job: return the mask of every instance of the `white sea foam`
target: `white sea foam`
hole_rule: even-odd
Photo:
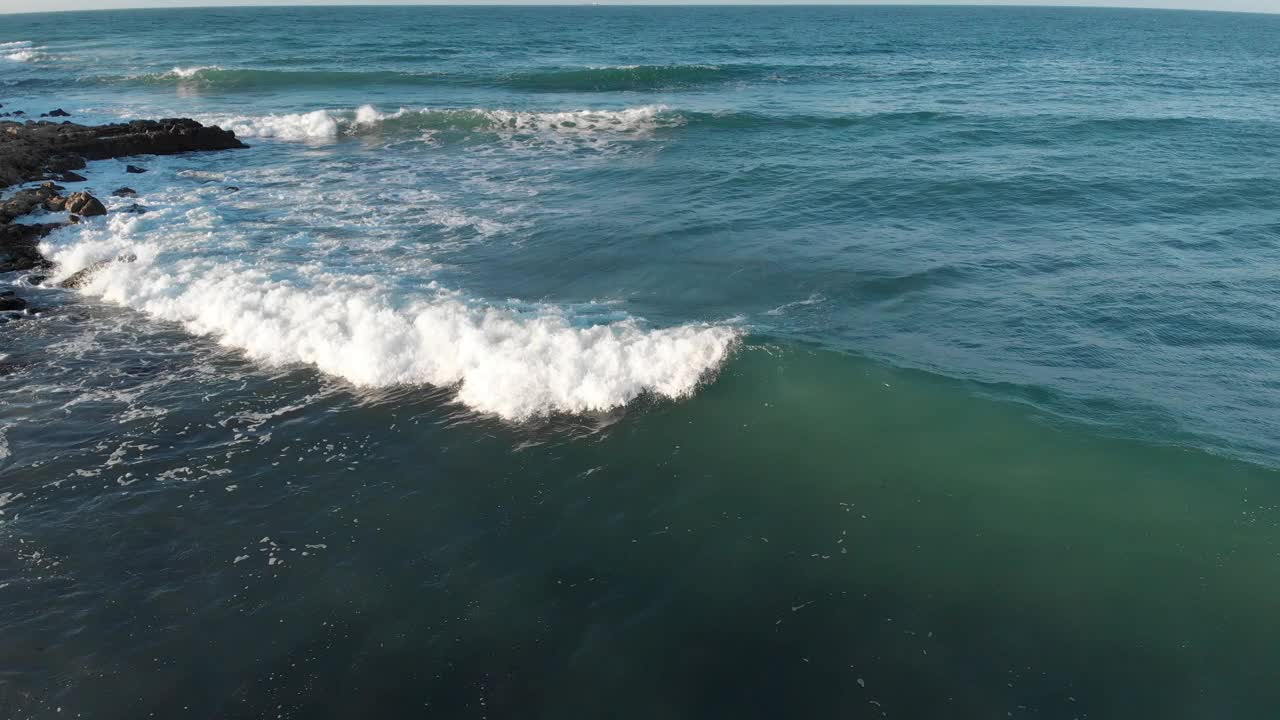
[[[825,296],[815,293],[804,300],[789,302],[767,311],[766,315],[777,316],[782,315],[795,308],[819,304],[826,300]]]
[[[488,131],[500,134],[529,133],[564,136],[645,134],[661,126],[679,124],[679,117],[666,115],[668,108],[659,104],[614,110],[589,110],[538,112],[475,108],[469,109],[402,109],[386,114],[367,104],[353,111],[319,110],[305,113],[201,118],[245,137],[260,137],[299,141],[327,140],[381,129],[390,121],[397,120],[414,129],[431,131],[452,130]]]
[[[337,121],[328,111],[318,110],[308,113],[286,114],[249,117],[216,118],[211,121],[224,129],[233,131],[237,136],[244,137],[277,138],[284,140],[298,141],[332,139],[339,135],[339,126]]]
[[[34,47],[31,41],[23,40],[0,43],[0,55],[9,60],[17,62],[33,62],[41,59],[45,57],[45,53],[42,52],[42,48]]]
[[[10,48],[0,48],[0,52],[4,52],[4,57],[9,60],[17,62],[35,62],[45,58],[46,54],[40,48],[32,47],[19,47],[5,53]]]
[[[167,74],[184,79],[189,79],[195,76],[202,71],[209,70],[220,70],[222,66],[204,66],[186,67],[176,66]]]
[[[428,282],[410,296],[379,283],[378,277],[334,275],[317,270],[283,279],[255,258],[233,260],[182,253],[184,241],[160,227],[187,232],[189,247],[212,241],[219,229],[192,206],[184,217],[161,208],[145,217],[116,215],[81,226],[70,243],[48,247],[63,277],[103,259],[122,258],[98,271],[82,291],[183,325],[193,333],[208,335],[268,365],[305,363],[361,386],[420,384],[455,387],[458,399],[472,408],[516,420],[549,413],[599,411],[621,406],[644,394],[676,399],[690,395],[705,376],[726,361],[739,333],[730,325],[695,324],[653,329],[635,317],[594,325],[558,306],[515,307],[478,301]]]

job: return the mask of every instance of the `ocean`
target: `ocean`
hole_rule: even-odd
[[[81,290],[30,287],[26,272],[0,276],[44,312],[0,324],[0,716],[8,718],[1157,718],[1173,720],[1276,718],[1280,693],[1280,16],[1166,11],[919,7],[579,7],[248,8],[0,15],[0,112],[67,110],[78,123],[186,116],[234,130],[250,150],[90,162],[84,183],[112,212],[54,232],[43,245],[58,278],[111,259]]]

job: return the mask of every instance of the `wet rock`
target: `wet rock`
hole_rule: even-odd
[[[43,174],[62,172],[82,168],[87,160],[127,157],[133,155],[165,155],[194,151],[221,150],[247,147],[231,132],[212,126],[205,126],[191,119],[173,118],[151,121],[137,121],[98,126],[87,126],[74,123],[35,122],[30,124],[0,121],[0,187],[37,179]]]
[[[15,193],[8,199],[0,203],[0,223],[7,223],[18,217],[35,211],[43,207],[47,209],[50,202],[60,198],[58,191],[52,187],[42,185],[41,187],[21,190]]]
[[[60,108],[54,110],[47,113],[42,113],[40,117],[70,117],[71,114]]]
[[[83,182],[87,181],[87,178],[72,171],[69,170],[56,174],[55,178],[63,182]]]
[[[27,275],[26,279],[27,283],[33,286],[37,286],[43,284],[48,278],[48,276],[40,274]]]
[[[40,187],[51,190],[55,192],[60,192],[65,190],[65,187],[56,184],[51,181],[47,181],[42,183]]]
[[[146,168],[142,168],[131,164],[126,166],[126,173],[135,174],[139,174],[147,172]]]
[[[240,191],[240,187],[236,186],[226,186],[226,190],[231,193],[238,192]]]
[[[137,203],[133,203],[115,212],[126,214],[143,214],[148,213],[149,209]]]
[[[8,272],[41,268],[46,268],[51,265],[38,250],[38,241],[53,230],[62,226],[59,222],[45,224],[0,224],[0,272]]]
[[[137,191],[126,186],[127,187],[122,187],[115,190],[110,194],[115,197],[133,197],[137,195]]]
[[[81,216],[74,214],[70,214],[68,220],[69,224],[79,224],[82,220]]]
[[[65,208],[68,212],[87,217],[104,215],[107,214],[107,209],[97,198],[86,192],[81,191],[72,194],[66,199]]]
[[[21,298],[15,297],[10,294],[8,297],[0,296],[0,311],[19,311],[27,308],[27,302]]]
[[[66,289],[75,289],[80,288],[87,284],[95,273],[112,262],[110,261],[99,261],[73,274],[58,284],[58,287]]]

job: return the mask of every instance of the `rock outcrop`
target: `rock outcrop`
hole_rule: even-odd
[[[66,199],[64,207],[66,211],[86,217],[105,215],[107,211],[106,207],[97,198],[86,192],[75,192]]]
[[[87,161],[139,155],[166,155],[194,151],[224,150],[247,147],[231,132],[186,119],[165,119],[95,126],[43,121],[0,121],[0,188],[31,181],[56,179],[63,182],[82,182],[86,179],[74,171],[85,167]],[[38,251],[41,238],[67,223],[19,223],[16,218],[40,210],[70,213],[68,223],[78,223],[83,218],[107,214],[106,206],[91,194],[82,191],[62,196],[63,186],[46,181],[39,187],[20,190],[0,203],[0,273],[49,268],[53,265]],[[0,295],[0,310],[33,312],[23,299],[8,291]],[[88,267],[59,284],[63,287],[80,287],[106,262]],[[121,212],[143,213],[147,209],[135,203]],[[48,276],[28,276],[29,284],[42,284]],[[70,114],[59,108],[46,114],[51,117],[64,117]],[[112,194],[123,197],[137,194],[127,187]],[[130,165],[126,171],[137,174],[146,170]],[[0,117],[23,116],[22,110],[0,115]],[[133,257],[120,257],[116,261],[132,261]],[[4,315],[0,320],[6,322],[15,315]]]
[[[87,161],[141,155],[165,155],[196,151],[235,149],[247,147],[232,132],[216,127],[203,125],[191,119],[165,119],[157,121],[145,120],[97,126],[86,126],[68,122],[30,121],[24,123],[9,121],[0,122],[0,187],[21,183],[83,168]]]

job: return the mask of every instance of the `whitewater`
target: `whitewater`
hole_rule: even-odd
[[[301,272],[269,254],[227,256],[225,245],[209,246],[213,238],[239,245],[233,221],[224,216],[219,201],[232,197],[242,212],[252,192],[212,195],[203,181],[185,193],[161,186],[149,193],[152,181],[123,172],[124,162],[94,163],[102,187],[123,181],[142,188],[136,198],[111,198],[108,218],[59,232],[41,248],[56,264],[55,282],[89,268],[94,271],[79,292],[146,313],[155,319],[179,322],[191,332],[210,336],[272,367],[302,362],[366,388],[421,383],[456,388],[458,400],[475,410],[517,421],[551,413],[601,412],[623,406],[644,395],[676,400],[688,397],[729,357],[742,332],[735,325],[699,323],[657,329],[630,315],[600,323],[595,313],[544,303],[486,301],[443,286],[431,277],[437,265],[425,257],[397,270],[399,287],[412,286],[414,292],[399,292],[376,275],[341,271],[323,251],[308,259]],[[590,134],[597,130],[593,123],[630,129],[654,114],[650,109],[612,113],[517,114],[464,112],[489,119],[500,127]],[[321,110],[314,114],[240,120],[264,136],[288,139],[334,139],[336,121]],[[436,208],[431,218],[442,227],[470,226],[475,222],[446,208]],[[354,129],[404,114],[383,114],[364,106],[355,113]],[[128,213],[141,202],[147,214]],[[293,203],[306,197],[300,192],[288,198]]]

